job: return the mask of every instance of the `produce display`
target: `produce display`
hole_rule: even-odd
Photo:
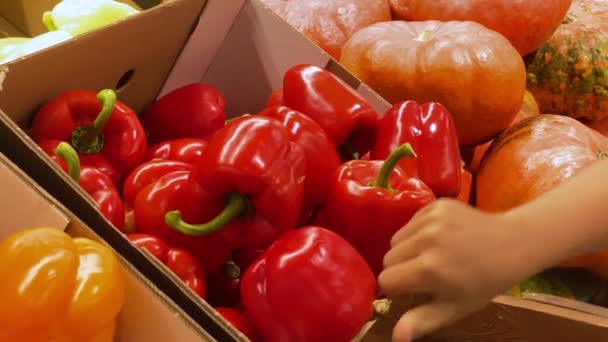
[[[428,1],[406,0],[389,0],[392,9],[397,18],[408,21],[440,20],[445,21],[473,21],[481,24],[488,28],[505,36],[522,55],[532,52],[548,39],[562,21],[573,0],[536,0],[516,1],[494,0],[472,0],[462,1],[444,0]]]
[[[528,81],[528,87],[538,101],[542,113],[551,113],[569,116],[577,119],[598,120],[608,118],[608,75],[606,70],[608,66],[608,56],[606,52],[608,21],[608,4],[601,0],[574,0],[569,13],[555,33],[551,38],[540,46],[529,68]]]
[[[331,71],[311,64],[292,65],[283,73],[281,86],[268,92],[249,113],[227,113],[230,98],[211,83],[194,82],[170,91],[137,113],[119,98],[123,93],[110,89],[74,89],[49,99],[35,110],[29,133],[33,141],[97,206],[101,215],[132,243],[155,258],[251,341],[351,341],[365,324],[386,313],[393,298],[385,298],[376,283],[392,236],[425,206],[439,198],[453,198],[492,214],[521,206],[575,177],[589,166],[608,158],[608,114],[604,82],[608,56],[604,41],[608,2],[597,0],[505,1],[315,0],[263,1],[265,5],[317,44],[391,105],[382,111]],[[15,235],[0,245],[0,270],[8,280],[0,288],[0,299],[4,299],[0,322],[16,322],[12,331],[0,331],[0,339],[73,333],[72,338],[107,340],[114,332],[114,320],[125,298],[116,260],[92,242],[43,228]],[[519,299],[536,292],[608,307],[608,249],[563,261],[504,292]],[[0,41],[0,61],[22,56],[35,39],[68,39],[139,12],[131,7],[108,0],[65,0],[43,16],[51,32],[33,39],[10,38]],[[47,288],[23,292],[40,300],[31,302],[15,290],[34,261],[10,246],[26,247],[41,243],[27,234],[41,234],[67,255],[57,263],[57,278],[40,280]],[[90,303],[59,290],[75,286],[86,263],[86,253],[103,255],[103,301],[90,292]],[[44,248],[37,246],[33,256],[43,257]],[[88,319],[96,309],[101,323]],[[24,324],[37,316],[36,329]]]
[[[11,37],[5,38],[0,38],[0,64],[4,64],[64,42],[84,33],[112,24],[140,12],[141,11],[127,4],[112,0],[62,0],[50,11],[45,12],[41,19],[49,32],[30,38]]]
[[[375,313],[375,301],[383,296],[377,292],[375,276],[382,270],[382,258],[388,250],[391,236],[424,206],[439,196],[457,197],[463,190],[470,193],[470,183],[460,182],[463,174],[456,129],[448,110],[439,103],[418,104],[411,101],[399,103],[381,117],[366,100],[335,75],[319,67],[304,64],[291,67],[285,72],[283,87],[261,112],[226,119],[225,98],[210,84],[190,84],[170,92],[149,106],[140,118],[108,88],[99,92],[79,90],[65,92],[41,105],[32,122],[31,137],[97,204],[101,213],[135,245],[148,251],[199,295],[218,308],[248,334],[253,331],[266,341],[289,339],[349,341]],[[299,312],[294,316],[290,299],[306,288],[309,295],[300,299]],[[321,314],[338,296],[343,304]],[[131,214],[134,227],[125,228],[125,220]],[[445,170],[443,176],[432,173],[433,167]],[[274,322],[273,315],[283,316],[280,325]],[[347,284],[358,284],[349,291],[342,291]],[[259,287],[268,281],[269,287],[262,293]],[[170,120],[179,112],[180,120]]]
[[[437,101],[449,110],[453,117],[458,133],[459,144],[467,146],[472,146],[486,142],[506,128],[513,119],[521,106],[526,84],[526,70],[520,54],[503,36],[474,22],[441,22],[437,21],[415,22],[394,21],[375,24],[361,30],[354,34],[344,47],[340,61],[356,76],[371,87],[392,104],[407,100],[423,102]]]
[[[108,247],[97,242],[84,238],[73,238],[58,229],[44,227],[30,229],[15,233],[0,242],[0,275],[3,281],[0,287],[0,298],[3,304],[0,308],[0,340],[5,341],[83,341],[110,342],[114,340],[117,316],[122,309],[125,299],[125,285],[124,272],[118,259]]]

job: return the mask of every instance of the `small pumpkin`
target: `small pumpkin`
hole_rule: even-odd
[[[608,139],[578,121],[568,117],[549,114],[542,114],[519,122],[498,136],[486,152],[477,173],[476,192],[477,206],[484,211],[499,212],[514,208],[530,201],[562,184],[578,174],[590,165],[606,157],[608,150]]]
[[[424,103],[434,101],[443,104],[451,113],[457,128],[459,143],[464,146],[474,146],[491,140],[511,123],[521,106],[525,90],[526,76],[525,67],[521,56],[503,36],[475,22],[443,22],[437,21],[415,22],[394,21],[374,24],[355,33],[343,47],[341,61],[344,66],[392,104],[406,100],[413,100]]]
[[[547,42],[541,45],[528,68],[528,87],[538,102],[541,112],[546,113],[552,113],[569,116],[577,119],[594,120],[608,118],[608,2],[596,0],[575,0],[564,22]]]
[[[343,44],[358,30],[374,23],[391,20],[391,14],[388,0],[262,0],[262,2],[308,38],[314,42],[334,58],[339,60]]]
[[[509,127],[520,121],[530,117],[540,115],[539,109],[538,105],[533,96],[529,91],[526,91],[524,97],[523,103],[521,108],[515,118],[512,122]],[[475,147],[469,169],[474,173],[476,172],[483,156],[491,144],[493,142],[491,141],[481,145]]]
[[[458,20],[467,20],[477,22],[504,35],[522,55],[531,52],[548,39],[557,28],[566,14],[573,0],[527,0],[523,1],[503,0],[463,0],[459,1],[449,0],[390,0],[391,9],[397,18],[410,21],[437,20],[445,21]]]

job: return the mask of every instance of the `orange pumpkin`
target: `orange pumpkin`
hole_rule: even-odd
[[[262,0],[262,2],[307,37],[318,45],[334,58],[339,60],[343,44],[358,30],[365,27],[378,22],[391,20],[391,14],[388,0]]]
[[[540,114],[538,105],[532,94],[528,91],[526,91],[524,97],[524,101],[522,106],[515,118],[509,126],[510,127],[516,123],[529,117],[536,116]],[[481,145],[477,146],[474,150],[472,159],[470,163],[470,170],[475,173],[477,170],[483,156],[491,144],[493,142],[491,141]]]
[[[589,165],[599,160],[608,149],[608,138],[590,129],[575,119],[557,115],[544,114],[521,121],[505,131],[492,143],[482,161],[477,173],[476,193],[477,205],[482,210],[496,212],[508,210],[528,202],[565,182],[578,174]]]
[[[557,28],[565,16],[573,0],[527,0],[523,1],[503,0],[463,0],[459,1],[449,0],[390,0],[390,4],[393,11],[398,18],[411,21],[434,20],[448,21],[453,20],[474,21],[502,34],[507,38],[522,55],[533,51],[550,37]]]
[[[495,139],[483,158],[476,177],[476,198],[478,209],[491,212],[502,212],[524,204],[553,189],[577,175],[588,166],[604,158],[608,149],[608,139],[576,120],[565,116],[544,114],[523,120],[507,130]],[[608,250],[577,258],[561,265],[571,267],[585,267],[608,279]]]
[[[437,21],[417,22],[392,21],[372,25],[355,33],[343,47],[341,60],[342,64],[392,104],[405,100],[414,100],[423,103],[433,101],[443,104],[451,113],[457,128],[459,141],[462,146],[473,146],[489,141],[506,128],[512,121],[521,107],[525,89],[526,75],[525,67],[521,56],[503,36],[474,22],[441,22]]]

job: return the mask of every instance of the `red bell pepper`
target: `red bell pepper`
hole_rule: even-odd
[[[240,310],[232,308],[224,307],[216,307],[215,310],[227,321],[235,328],[244,335],[252,342],[260,342],[261,340],[250,319],[245,313]]]
[[[224,222],[243,217],[257,227],[261,219],[277,229],[267,231],[268,235],[264,239],[256,234],[245,233],[245,239],[256,239],[259,248],[265,248],[282,232],[295,227],[301,214],[304,191],[304,181],[306,173],[306,163],[304,151],[299,145],[291,141],[289,133],[279,120],[272,118],[256,115],[242,117],[232,120],[210,140],[205,152],[196,162],[194,174],[202,187],[216,195],[227,197],[227,204],[224,210],[217,218]],[[185,222],[201,222],[200,220],[182,219],[178,210],[167,214],[167,221],[173,228],[186,234],[197,235],[209,234],[208,225],[194,225]],[[254,244],[244,241],[246,247]],[[253,216],[249,215],[253,211]]]
[[[289,69],[284,75],[283,92],[283,101],[285,106],[301,112],[313,119],[326,131],[336,146],[341,147],[342,145],[359,156],[363,155],[371,149],[374,139],[378,115],[368,102],[343,81],[328,71],[314,65],[298,65]]]
[[[192,171],[195,167],[191,164],[179,161],[167,160],[152,160],[142,164],[133,170],[126,179],[123,185],[123,194],[124,200],[128,207],[132,207],[138,193],[147,186],[157,181],[166,174],[177,171]]]
[[[46,103],[36,114],[32,126],[32,138],[40,145],[44,144],[44,140],[59,140],[68,142],[74,147],[81,157],[92,156],[96,162],[86,161],[87,166],[97,163],[105,165],[101,170],[118,183],[125,175],[142,162],[146,149],[146,139],[144,130],[136,114],[129,107],[117,100],[114,91],[107,89],[98,93],[82,90],[67,92]],[[109,166],[112,170],[108,171]]]
[[[270,107],[279,105],[283,105],[283,89],[280,89],[273,92],[272,92],[267,101],[266,106],[266,107]]]
[[[201,222],[206,222],[217,216],[222,210],[224,206],[223,196],[205,191],[194,178],[192,171],[175,170],[164,175],[138,192],[133,203],[133,212],[136,229],[138,233],[150,234],[160,238],[173,246],[186,250],[197,258],[206,272],[211,273],[218,272],[230,258],[233,250],[239,246],[241,233],[238,221],[229,223],[221,218],[209,223],[205,228],[210,232],[205,236],[189,236],[176,231],[166,224],[165,216],[173,210],[178,210],[186,220]]]
[[[432,102],[421,105],[413,101],[406,101],[394,105],[381,119],[379,123],[376,138],[371,157],[375,160],[385,159],[402,144],[409,142],[417,153],[417,158],[406,158],[399,164],[409,175],[416,176],[431,188],[437,197],[456,197],[461,189],[461,158],[455,125],[450,114],[446,108],[438,103]]]
[[[81,166],[77,152],[67,143],[55,140],[56,144],[55,153],[50,157],[63,168],[70,176],[74,181],[78,183],[83,190],[90,195],[92,199],[96,202],[99,210],[105,218],[109,221],[119,230],[123,231],[125,223],[125,209],[119,193],[111,179],[106,175],[97,169],[87,166]]]
[[[189,253],[181,249],[172,247],[162,240],[152,235],[144,234],[128,234],[127,238],[136,246],[147,250],[172,271],[190,288],[202,298],[206,298],[207,289],[203,270],[198,261]]]
[[[269,247],[267,251],[253,264],[247,269],[241,280],[241,295],[244,306],[265,342],[302,341],[320,341],[347,342],[352,340],[364,325],[372,316],[376,290],[376,280],[371,270],[359,253],[341,237],[327,229],[309,226],[287,232]]]
[[[299,144],[303,149],[306,156],[306,177],[305,182],[304,205],[304,209],[310,209],[324,204],[326,199],[329,180],[334,171],[340,166],[340,160],[335,146],[326,133],[316,122],[299,112],[283,106],[274,106],[265,109],[258,114],[261,115],[274,118],[280,121],[288,131],[290,135],[291,141]]]
[[[345,163],[335,173],[331,183],[325,213],[325,222],[327,227],[340,235],[353,245],[366,260],[377,276],[383,268],[383,256],[389,251],[391,236],[406,224],[417,211],[435,199],[432,190],[419,179],[409,176],[396,165],[405,157],[415,157],[410,145],[406,143],[393,152],[386,161],[370,161],[356,160]]]
[[[149,161],[153,159],[160,159],[180,161],[193,164],[202,154],[207,145],[207,141],[199,138],[183,138],[181,139],[171,140],[162,142],[149,147],[144,158],[144,161]]]
[[[144,114],[144,124],[150,140],[154,142],[184,138],[197,138],[208,139],[219,129],[224,126],[226,100],[219,90],[212,85],[203,83],[193,83],[174,90],[163,96],[148,107]]]
[[[239,266],[234,261],[228,261],[220,272],[207,275],[208,293],[206,300],[211,306],[227,306],[232,307],[240,305],[240,283],[241,271]]]

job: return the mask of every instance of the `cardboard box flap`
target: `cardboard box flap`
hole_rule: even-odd
[[[69,223],[69,219],[64,212],[57,207],[48,203],[34,188],[28,186],[25,180],[19,177],[15,171],[19,168],[7,158],[4,154],[0,153],[0,186],[3,196],[0,196],[0,206],[4,212],[11,212],[11,216],[2,216],[2,229],[0,229],[0,241],[12,234],[19,231],[35,227],[50,227],[65,230]]]
[[[10,37],[25,37],[26,35],[11,23],[0,15],[0,39]]]
[[[175,0],[161,5],[110,26],[89,33],[51,48],[7,64],[10,71],[4,83],[4,91],[0,92],[0,109],[4,110],[20,127],[28,127],[31,115],[46,101],[64,92],[84,88],[95,91],[107,88],[116,88],[120,99],[139,113],[156,97],[183,46],[195,20],[201,12],[206,0]],[[91,66],[95,66],[95,77],[89,77],[85,88],[82,81],[82,75],[92,74]]]
[[[229,6],[225,1],[210,0],[207,5],[196,28],[193,32],[162,90],[161,95],[181,86],[194,82],[206,82],[212,84],[222,91],[227,101],[227,115],[231,117],[257,111],[262,109],[269,94],[274,90],[281,88],[285,71],[295,65],[305,63],[325,67],[349,83],[381,113],[385,112],[389,105],[329,56],[258,0],[242,1],[232,1]]]

